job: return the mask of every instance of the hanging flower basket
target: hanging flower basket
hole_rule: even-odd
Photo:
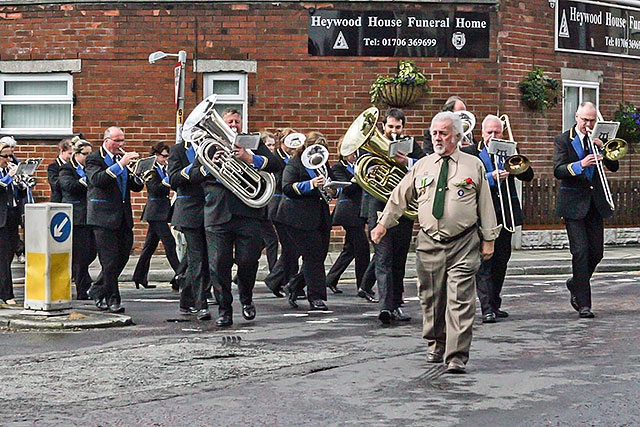
[[[559,81],[555,79],[546,77],[542,69],[536,68],[530,72],[528,76],[520,82],[518,86],[521,93],[523,102],[531,109],[542,112],[547,109],[551,108],[558,104],[559,100],[562,96],[561,91],[561,86]]]
[[[371,102],[375,104],[382,102],[392,107],[396,107],[401,108],[413,104],[424,95],[429,93],[428,80],[426,76],[421,72],[417,68],[411,61],[399,61],[399,72],[393,76],[378,76],[371,86],[369,92],[371,96]]]
[[[389,106],[401,108],[412,104],[423,96],[423,86],[414,86],[405,84],[389,83],[383,86],[380,90],[380,99]]]
[[[630,103],[620,103],[618,109],[615,113],[615,121],[620,122],[620,127],[617,134],[617,138],[623,139],[630,144],[637,144],[640,140],[640,110]]]

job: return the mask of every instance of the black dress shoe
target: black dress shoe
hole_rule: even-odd
[[[229,315],[220,315],[216,321],[216,326],[219,327],[229,327],[233,325],[233,321],[231,316]]]
[[[447,373],[460,374],[464,374],[466,371],[466,367],[464,363],[459,359],[455,357],[448,363],[448,365],[446,371]]]
[[[326,311],[329,309],[326,305],[323,300],[312,300],[314,301],[310,301],[310,311]]]
[[[411,319],[411,317],[407,315],[398,307],[391,312],[392,320],[404,322],[412,320]]]
[[[378,320],[383,324],[386,325],[390,325],[391,323],[392,316],[391,311],[387,310],[381,310],[378,316]]]
[[[579,317],[582,318],[593,318],[596,316],[595,315],[591,310],[589,307],[581,307],[579,310]]]
[[[575,311],[580,312],[580,308],[577,301],[577,298],[572,294],[570,298],[570,303],[572,307]]]
[[[298,306],[297,301],[296,303],[297,297],[297,293],[295,290],[291,289],[291,285],[286,285],[283,290],[287,293],[288,299],[288,304],[293,308],[297,308]]]
[[[508,318],[509,316],[508,312],[499,309],[494,311],[496,318]]]
[[[337,285],[327,283],[327,288],[331,290],[334,294],[339,294],[343,293],[343,291],[337,287]]]
[[[243,305],[242,310],[242,314],[245,320],[253,320],[256,316],[256,312],[255,305],[252,303],[248,305]]]
[[[156,285],[151,285],[139,282],[134,282],[135,284],[136,289],[139,289],[140,287],[141,286],[146,289],[151,289],[156,288]]]
[[[79,300],[91,300],[92,298],[85,294],[79,294],[76,299]]]
[[[443,355],[432,351],[429,351],[426,358],[427,363],[442,363],[443,361]]]
[[[277,297],[278,298],[282,298],[286,295],[283,292],[282,286],[281,288],[273,289],[272,290],[273,295]]]
[[[123,313],[125,312],[125,308],[118,303],[114,303],[110,305],[108,305],[108,311],[111,313]]]
[[[109,309],[109,307],[106,301],[107,300],[102,299],[100,300],[95,302],[96,307],[100,310],[105,311]]]
[[[359,287],[358,291],[357,296],[366,300],[372,303],[377,303],[380,301],[379,300],[375,298],[374,294],[372,292],[368,292],[365,290]]]
[[[482,317],[482,323],[496,323],[496,314],[492,312],[485,314]]]
[[[206,309],[201,309],[197,311],[196,316],[197,319],[201,321],[207,321],[211,320],[211,314],[209,310],[209,309],[204,308]]]
[[[197,313],[198,311],[195,307],[191,307],[187,308],[180,307],[179,309],[179,313],[183,315],[193,315]]]

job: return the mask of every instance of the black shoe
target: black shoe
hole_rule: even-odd
[[[387,310],[381,310],[378,316],[378,320],[383,324],[386,325],[390,325],[391,323],[392,315],[391,311]]]
[[[211,314],[209,310],[210,309],[199,309],[196,314],[196,318],[201,321],[207,321],[211,320]]]
[[[275,296],[278,298],[282,298],[285,296],[284,291],[282,287],[279,287],[275,289],[271,289],[272,292],[274,296]]]
[[[580,308],[577,301],[577,298],[572,294],[570,298],[570,303],[572,307],[576,312],[580,312]]]
[[[482,323],[496,323],[496,314],[492,312],[485,314],[482,317]]]
[[[589,307],[581,307],[579,310],[579,317],[582,318],[593,318],[596,316],[595,315],[591,310]]]
[[[427,363],[442,363],[443,361],[443,355],[432,351],[429,351],[426,358]]]
[[[76,299],[79,300],[90,300],[93,298],[90,298],[86,293],[84,294],[78,294]]]
[[[337,285],[327,283],[327,288],[331,290],[334,294],[339,294],[343,293],[343,291],[337,287]]]
[[[494,313],[497,319],[498,318],[508,318],[509,316],[508,312],[498,309],[499,310],[495,310]]]
[[[392,320],[394,320],[403,322],[410,321],[411,317],[405,314],[400,308],[396,308],[391,312]]]
[[[134,281],[136,289],[139,289],[140,287],[141,286],[146,289],[151,289],[156,288],[156,285],[150,285],[147,283],[148,284],[143,283],[135,282]]]
[[[323,300],[312,300],[314,301],[310,301],[310,311],[326,311],[329,309],[326,305]]]
[[[170,281],[172,293],[178,293],[180,289],[180,282],[183,278],[183,276],[181,275],[176,275],[178,276],[174,276]]]
[[[87,291],[87,296],[88,296],[96,302],[96,307],[98,304],[104,297],[102,294],[102,289],[96,286],[92,285],[91,285]]]
[[[256,316],[256,312],[255,305],[252,303],[248,305],[243,305],[242,310],[242,314],[245,320],[253,320]]]
[[[464,374],[466,371],[466,367],[464,363],[459,359],[455,357],[451,359],[451,360],[448,364],[446,371],[448,373],[460,374]]]
[[[179,309],[179,313],[183,315],[193,315],[197,313],[198,311],[195,307],[191,307],[187,308],[180,307]]]
[[[108,305],[108,312],[113,313],[123,313],[125,312],[125,308],[118,303],[114,303],[110,305]]]
[[[358,291],[357,296],[366,300],[372,303],[377,303],[380,301],[379,300],[375,298],[374,294],[372,292],[368,292],[365,290],[359,287]]]
[[[231,316],[229,315],[220,315],[216,321],[216,326],[219,327],[229,327],[233,325],[233,321]]]
[[[105,299],[101,299],[101,300],[95,302],[96,307],[100,310],[103,311],[105,311],[109,309],[109,307]]]
[[[293,308],[297,308],[298,304],[296,303],[297,297],[297,293],[296,291],[291,289],[290,285],[286,285],[283,290],[287,293],[289,305]]]

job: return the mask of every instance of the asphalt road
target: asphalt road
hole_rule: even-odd
[[[136,326],[95,330],[61,331],[0,331],[0,426],[195,426],[214,425],[281,426],[640,426],[640,329],[638,325],[640,273],[598,274],[593,280],[594,319],[580,319],[569,305],[563,276],[521,276],[508,278],[503,294],[503,306],[512,316],[493,325],[482,325],[478,312],[467,375],[443,374],[443,366],[425,364],[426,347],[421,337],[421,320],[413,283],[406,283],[406,311],[414,317],[410,323],[385,328],[376,321],[377,306],[356,297],[353,283],[342,283],[345,294],[328,296],[329,313],[308,313],[304,301],[298,310],[290,309],[284,300],[273,297],[260,282],[255,299],[259,316],[252,323],[242,320],[237,301],[234,327],[220,330],[211,322],[174,322],[178,299],[164,283],[160,288],[135,290],[129,283],[123,286],[124,303]]]

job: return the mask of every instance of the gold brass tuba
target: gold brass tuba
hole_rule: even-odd
[[[266,205],[273,196],[276,185],[275,177],[270,173],[257,170],[235,157],[233,151],[233,146],[237,136],[222,119],[215,109],[216,96],[215,94],[208,97],[193,109],[183,125],[182,135],[185,140],[194,142],[198,144],[197,155],[200,161],[214,177],[239,198],[248,206],[254,208],[260,208]],[[214,155],[217,151],[221,151],[223,155],[218,155],[214,162]]]
[[[370,107],[358,116],[348,129],[343,138],[340,154],[344,157],[348,156],[360,149],[368,152],[358,157],[354,166],[354,176],[358,184],[367,192],[380,201],[386,202],[392,191],[407,173],[406,167],[394,159],[388,156],[390,140],[385,137],[376,127],[379,116],[379,110],[375,107]],[[418,212],[417,202],[413,201],[404,212],[404,216],[410,219],[416,219]]]

